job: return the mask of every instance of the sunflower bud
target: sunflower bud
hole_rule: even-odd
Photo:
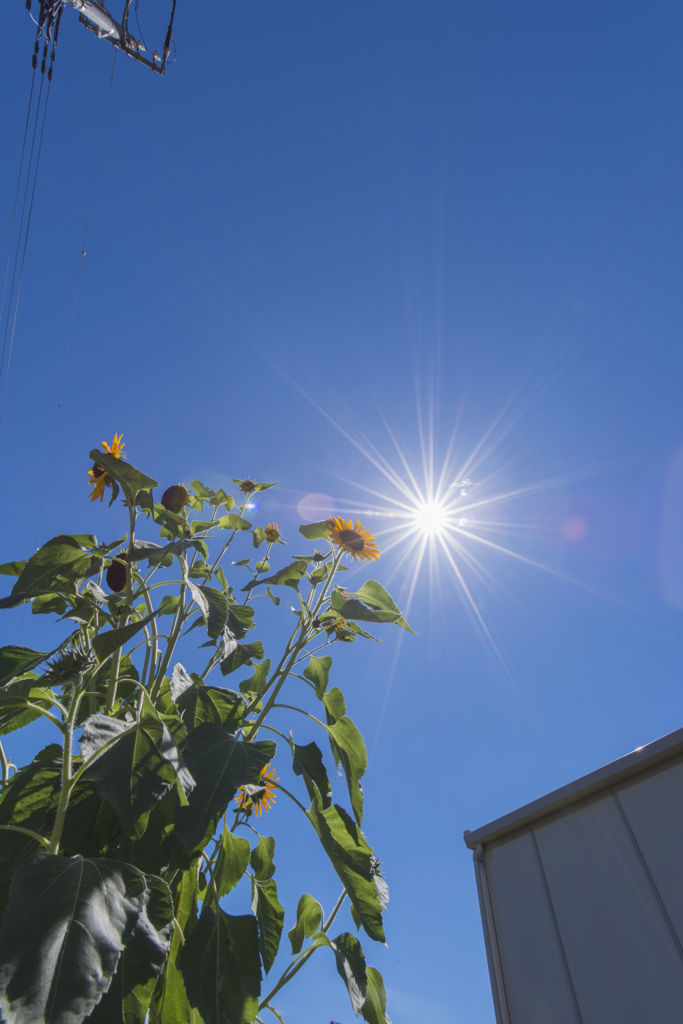
[[[106,572],[106,583],[111,592],[116,593],[120,593],[126,587],[126,566],[122,561],[116,560],[111,563]],[[121,560],[126,557],[125,554],[121,554],[116,557]]]
[[[279,540],[281,535],[279,531],[277,523],[273,522],[268,524],[264,531],[267,540],[271,543],[273,543]]]
[[[256,485],[254,481],[248,478],[240,482],[240,488],[243,494],[249,494],[253,493],[256,489]]]
[[[174,513],[179,514],[184,506],[188,503],[189,497],[187,489],[181,485],[173,485],[166,489],[161,498],[161,503],[165,509]]]

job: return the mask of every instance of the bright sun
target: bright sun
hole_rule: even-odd
[[[439,535],[448,524],[449,518],[447,506],[437,501],[428,501],[422,503],[415,509],[414,516],[415,525],[422,531],[429,535]]]

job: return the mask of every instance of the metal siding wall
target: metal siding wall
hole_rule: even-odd
[[[614,798],[606,797],[535,830],[540,854],[578,1002],[584,1024],[680,1024],[683,1017],[683,964],[634,843]],[[514,1024],[526,1024],[522,1017]]]
[[[630,825],[679,940],[683,943],[683,765],[679,765],[621,791],[618,796]]]
[[[582,1024],[577,1014],[564,960],[533,837],[526,834],[486,853],[485,859],[508,998],[508,1004],[513,1024]]]

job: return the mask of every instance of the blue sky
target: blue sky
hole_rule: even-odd
[[[84,31],[71,9],[63,17],[0,437],[4,500],[0,558],[21,558],[57,532],[91,532],[110,540],[124,532],[123,513],[87,502],[87,451],[122,430],[130,460],[165,484],[197,477],[214,486],[245,474],[280,482],[255,516],[277,520],[297,551],[298,505],[311,494],[327,494],[335,511],[374,508],[365,488],[398,496],[363,452],[371,444],[405,476],[392,436],[417,474],[421,465],[419,427],[433,422],[435,461],[441,467],[457,420],[451,480],[466,466],[477,500],[524,492],[469,512],[466,568],[474,611],[443,554],[418,574],[409,617],[419,635],[335,651],[335,676],[372,753],[366,784],[366,832],[385,864],[391,891],[387,948],[366,946],[366,955],[384,973],[393,1023],[493,1024],[493,1016],[471,861],[461,834],[682,725],[683,419],[681,412],[682,9],[676,3],[377,0],[337,4],[298,0],[200,5],[179,2],[176,21],[177,58],[164,80],[118,58],[60,414],[40,524],[39,510],[112,60],[111,48]],[[0,68],[3,83],[0,242],[7,245],[30,80],[33,27],[22,3],[4,4]],[[306,834],[279,803],[271,818],[289,910],[306,888],[331,905],[337,886]],[[288,1021],[349,1023],[354,1016],[332,963],[320,955],[278,1004]],[[408,597],[416,559],[399,543],[372,571],[402,602]],[[46,622],[4,612],[2,641],[41,647]],[[164,0],[139,0],[142,30],[153,38],[167,15]],[[276,640],[281,626],[268,612],[261,636]],[[10,751],[20,761],[43,736],[34,736]]]

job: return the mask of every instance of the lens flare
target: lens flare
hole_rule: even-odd
[[[423,502],[415,511],[413,515],[414,521],[420,531],[429,536],[440,536],[449,524],[449,511],[447,507],[444,503],[432,500]]]

